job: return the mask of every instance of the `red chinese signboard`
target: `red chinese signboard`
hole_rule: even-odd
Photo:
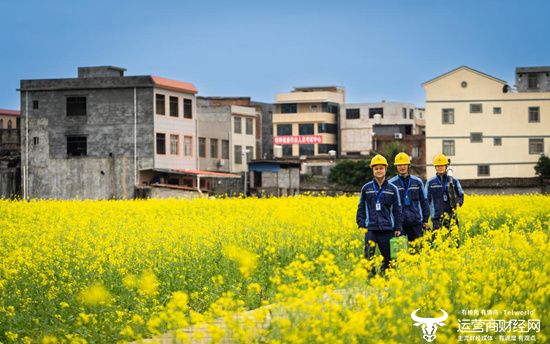
[[[323,143],[323,140],[321,135],[302,135],[298,136],[275,136],[274,139],[274,144],[278,145],[291,144],[318,144]]]

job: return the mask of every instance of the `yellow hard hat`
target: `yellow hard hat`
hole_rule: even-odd
[[[372,158],[370,164],[370,166],[371,168],[376,165],[385,165],[387,168],[388,164],[387,161],[385,157],[379,154],[378,154]]]
[[[435,156],[434,161],[434,166],[440,166],[449,165],[449,162],[446,156],[442,154],[439,154]]]
[[[411,161],[409,155],[403,152],[400,152],[395,156],[394,165],[410,165],[411,163]]]

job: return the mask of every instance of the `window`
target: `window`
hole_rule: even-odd
[[[318,105],[312,105],[310,106],[311,112],[318,112]]]
[[[337,126],[336,124],[324,123],[318,123],[318,133],[325,133],[336,134],[337,132]]]
[[[199,157],[203,157],[202,158],[206,157],[206,138],[200,137],[199,138],[198,148],[199,150]]]
[[[277,135],[280,136],[291,136],[292,134],[292,125],[290,124],[278,124],[277,127]]]
[[[382,119],[383,117],[383,108],[369,108],[369,118],[372,119],[373,119],[375,114],[380,114]]]
[[[346,119],[360,119],[360,109],[358,108],[354,108],[350,109],[346,109]]]
[[[297,104],[295,103],[291,103],[287,104],[281,104],[281,113],[297,113]]]
[[[12,129],[12,120],[8,120],[7,127],[7,129]]]
[[[3,129],[3,119],[0,119],[0,129]]]
[[[165,96],[161,94],[156,94],[156,114],[161,115],[165,115]]]
[[[529,123],[535,123],[540,122],[540,108],[538,107],[529,107],[528,111],[529,117]]]
[[[537,89],[539,88],[538,79],[538,74],[532,73],[530,74],[528,74],[528,88],[531,89]]]
[[[67,116],[86,116],[86,97],[67,97],[66,102],[66,112]]]
[[[476,103],[478,104],[470,104],[470,113],[482,113],[482,104]]]
[[[190,99],[183,99],[183,106],[184,114],[183,112],[184,118],[191,119],[193,118],[192,113],[192,100]]]
[[[229,140],[222,140],[222,159],[229,159]]]
[[[314,125],[312,124],[299,124],[299,135],[313,135],[314,133]]]
[[[494,146],[501,146],[502,144],[502,138],[500,137],[494,137]]]
[[[414,117],[414,109],[409,109],[409,119],[413,119]]]
[[[157,144],[156,150],[157,154],[162,155],[166,154],[166,138],[164,133],[157,133],[156,136],[156,146]]]
[[[210,139],[210,148],[211,158],[218,158],[218,139]]]
[[[85,136],[69,136],[65,139],[67,139],[67,154],[69,157],[74,156],[86,156],[87,154],[87,137]]]
[[[33,109],[39,109],[39,101],[37,100],[33,100]]]
[[[454,124],[454,109],[452,108],[448,108],[446,109],[442,109],[442,124]]]
[[[33,145],[38,145],[39,143],[39,137],[33,137]]]
[[[331,113],[337,115],[339,114],[339,108],[340,108],[339,104],[330,102],[326,102],[328,103],[322,103],[322,112],[326,112]]]
[[[249,162],[253,159],[254,153],[254,147],[252,146],[246,146],[246,156],[247,162]]]
[[[490,166],[488,165],[479,165],[477,166],[478,170],[478,176],[490,176]]]
[[[501,114],[502,112],[501,107],[493,107],[493,114]]]
[[[234,148],[234,150],[235,164],[242,164],[242,146],[238,145],[235,145]]]
[[[169,98],[170,106],[170,116],[174,117],[178,117],[179,115],[179,101],[178,97],[174,97],[170,96]]]
[[[331,144],[318,144],[318,154],[327,154],[332,150],[337,151],[337,145]]]
[[[299,146],[299,155],[314,155],[314,144],[302,144],[300,145]]]
[[[543,154],[544,152],[544,139],[542,138],[531,138],[533,139],[529,139],[529,154]]]
[[[184,156],[189,157],[190,157],[194,154],[192,154],[193,150],[193,138],[190,136],[184,136]]]
[[[179,135],[172,135],[171,133],[170,138],[170,154],[173,155],[179,155]]]
[[[406,108],[402,108],[403,118],[404,119],[408,118],[407,117],[407,110]]]
[[[474,132],[470,134],[470,142],[473,143],[479,143],[483,142],[483,134],[478,132]]]
[[[444,155],[449,156],[454,156],[455,154],[455,141],[453,140],[443,140],[442,145],[442,151]]]
[[[241,134],[242,132],[242,122],[241,117],[234,117],[234,133]]]
[[[286,157],[288,156],[292,156],[292,145],[282,145],[282,155]]]
[[[253,119],[251,118],[246,118],[246,134],[249,135],[253,135]]]

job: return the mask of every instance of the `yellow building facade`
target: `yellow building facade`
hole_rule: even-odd
[[[328,156],[330,150],[338,151],[338,123],[341,110],[345,101],[344,89],[337,87],[330,86],[326,87],[308,87],[294,88],[292,92],[276,94],[276,110],[273,116],[273,126],[274,146],[282,146],[282,157],[289,157],[308,156],[306,157]]]
[[[426,155],[428,175],[435,173],[433,169],[433,159],[436,154],[443,153],[449,157],[456,175],[461,179],[494,178],[522,178],[535,176],[534,167],[541,154],[547,154],[550,150],[550,92],[515,92],[504,81],[468,67],[462,66],[422,84],[426,94],[425,116],[426,120]]]

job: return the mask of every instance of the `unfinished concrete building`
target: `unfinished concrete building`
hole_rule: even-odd
[[[155,170],[197,169],[195,95],[198,90],[191,84],[148,75],[142,76],[124,76],[125,69],[111,66],[79,67],[77,78],[30,80],[22,80],[20,85],[22,114],[21,118],[22,176],[23,197],[28,198],[77,198],[88,199],[133,198],[138,185],[149,184],[155,176]]]

